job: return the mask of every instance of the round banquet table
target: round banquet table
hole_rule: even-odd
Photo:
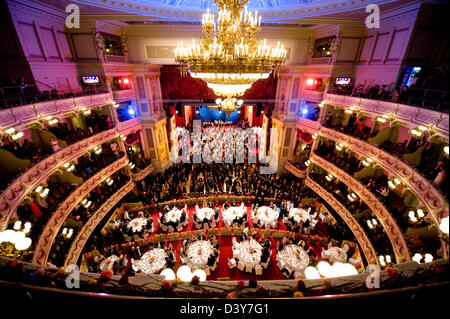
[[[183,213],[183,211],[176,208],[175,208],[171,210],[164,215],[164,219],[165,223],[167,223],[171,222],[175,223],[179,222]]]
[[[148,222],[146,218],[145,218],[139,217],[141,218],[136,218],[132,220],[127,224],[127,228],[132,230],[133,233],[139,233],[143,231]]]
[[[294,208],[290,209],[288,214],[288,218],[293,218],[293,219],[296,223],[305,222],[308,220],[311,221],[312,218],[310,214],[309,213],[309,209],[308,211],[301,208]]]
[[[247,208],[244,206],[233,206],[235,207],[230,207],[222,212],[222,219],[224,223],[227,227],[231,227],[235,218],[242,218],[247,211]]]
[[[115,255],[112,255],[103,260],[99,267],[101,271],[108,270],[113,270],[113,268],[114,262],[118,262],[120,261],[119,257]]]
[[[209,222],[214,217],[215,213],[214,209],[213,209],[206,207],[204,208],[196,208],[196,217],[202,222]]]
[[[186,262],[189,267],[194,270],[197,269],[202,269],[206,267],[208,262],[209,257],[214,253],[212,244],[208,241],[204,240],[198,240],[188,245],[185,251],[187,257]]]
[[[279,215],[279,212],[275,210],[268,206],[262,206],[257,208],[257,210],[252,212],[252,220],[255,225],[255,222],[263,227],[268,228],[276,228]]]
[[[146,252],[140,259],[136,260],[132,259],[132,267],[134,271],[138,272],[142,272],[148,274],[153,274],[157,273],[163,269],[166,265],[166,259],[167,255],[165,251],[160,248],[155,248]]]
[[[332,247],[326,250],[323,250],[321,254],[324,259],[328,259],[331,263],[339,262],[344,263],[346,263],[347,259],[347,255],[345,251],[341,248],[337,247]]]
[[[243,264],[245,267],[249,266],[253,268],[261,264],[261,259],[263,246],[252,238],[241,242],[236,242],[233,247],[233,257]]]
[[[296,272],[294,271],[302,272],[309,264],[309,258],[308,254],[304,250],[304,249],[297,245],[292,244],[290,245],[286,245],[282,250],[277,252],[277,264],[280,269],[286,268],[290,272]]]

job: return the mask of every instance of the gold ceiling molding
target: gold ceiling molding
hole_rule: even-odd
[[[56,211],[52,213],[50,220],[46,224],[45,228],[41,234],[33,255],[33,263],[41,265],[46,265],[55,239],[62,225],[66,219],[83,198],[92,191],[95,187],[101,183],[108,177],[115,173],[124,167],[129,163],[128,157],[122,157],[93,176],[82,184],[61,203]]]
[[[324,169],[328,172],[332,174],[342,182],[361,198],[376,216],[386,232],[393,248],[397,263],[403,263],[411,260],[407,245],[402,233],[395,220],[390,213],[377,197],[373,194],[354,178],[342,170],[326,160],[313,153],[310,157],[310,161]]]
[[[41,181],[45,180],[57,169],[62,165],[68,162],[76,159],[92,148],[117,137],[120,133],[115,129],[111,129],[97,134],[67,147],[37,163],[17,178],[14,182],[9,185],[7,189],[0,194],[0,230],[6,230],[9,219],[14,215],[18,207],[28,194],[34,190]]]
[[[350,212],[337,200],[328,192],[318,184],[314,181],[308,177],[305,181],[305,185],[311,189],[318,195],[322,198],[334,209],[345,222],[353,233],[360,246],[365,257],[369,264],[374,264],[378,265],[379,263],[376,252],[372,244],[361,226]]]
[[[133,181],[130,181],[122,187],[115,193],[104,203],[101,206],[91,217],[86,223],[73,242],[67,255],[64,265],[66,267],[71,264],[76,264],[88,239],[89,239],[92,233],[98,225],[108,213],[117,203],[121,199],[132,190],[133,190],[135,185]]]

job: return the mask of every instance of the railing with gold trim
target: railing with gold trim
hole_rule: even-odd
[[[354,217],[344,206],[322,187],[310,178],[305,179],[305,185],[311,189],[328,203],[347,224],[353,233],[361,248],[366,259],[369,264],[379,264],[376,252],[372,244],[363,229]]]
[[[101,94],[91,95],[55,100],[26,105],[3,110],[0,110],[0,127],[3,129],[14,127],[19,130],[22,130],[26,125],[44,118],[49,115],[54,116],[59,116],[71,113],[78,109],[86,107],[88,109],[99,106],[113,103],[111,93],[103,93]]]
[[[307,172],[306,170],[302,170],[298,168],[288,161],[287,161],[285,165],[286,170],[288,171],[297,177],[302,179],[306,178],[307,174]]]
[[[378,100],[325,93],[324,98],[328,103],[351,107],[356,105],[362,111],[370,112],[376,116],[386,114],[390,114],[399,119],[411,125],[411,127],[421,125],[431,127],[443,137],[448,138],[449,132],[449,114],[414,106]]]
[[[4,192],[0,194],[0,230],[6,229],[8,221],[15,212],[20,204],[26,196],[29,193],[43,180],[48,178],[58,167],[69,161],[76,159],[88,150],[96,146],[106,142],[118,136],[118,129],[112,129],[97,134],[67,147],[50,156],[31,167],[14,181]]]
[[[135,98],[135,93],[134,89],[127,89],[129,90],[124,90],[112,91],[112,93],[113,97],[116,102],[120,102],[131,99]]]
[[[70,264],[76,264],[79,257],[88,239],[99,223],[105,216],[117,203],[121,199],[129,192],[134,188],[135,183],[131,180],[126,184],[108,199],[93,215],[87,222],[82,229],[73,242],[67,255],[65,262],[65,267]]]
[[[61,203],[56,211],[52,215],[41,234],[33,256],[33,263],[44,265],[46,264],[54,241],[58,233],[60,228],[67,217],[83,198],[85,196],[89,193],[100,183],[110,176],[124,167],[129,163],[128,157],[122,157],[99,172],[86,181],[81,185]]]
[[[400,159],[377,147],[361,140],[329,128],[321,127],[319,134],[324,137],[343,144],[347,146],[360,155],[369,157],[375,161],[384,168],[402,181],[404,185],[407,185],[425,207],[431,215],[436,228],[440,235],[441,233],[439,226],[440,220],[444,214],[448,214],[449,206],[447,202],[440,191],[428,180],[412,167],[407,164]],[[443,250],[448,254],[446,249]]]
[[[132,173],[132,177],[133,181],[139,181],[143,179],[147,176],[154,171],[154,168],[152,164],[150,164],[142,170],[137,173],[133,174]]]
[[[341,169],[324,159],[313,153],[312,154],[309,159],[314,163],[332,174],[350,188],[361,198],[377,217],[385,230],[392,245],[396,257],[397,263],[403,263],[411,260],[408,248],[405,240],[400,229],[392,216],[386,208],[375,195],[371,193],[368,189],[353,177],[348,174]]]

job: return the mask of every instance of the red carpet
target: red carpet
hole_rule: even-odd
[[[229,278],[230,280],[249,279],[255,278],[259,280],[274,280],[285,279],[280,270],[276,264],[277,243],[280,239],[269,238],[272,242],[271,251],[271,261],[267,269],[263,269],[263,275],[257,276],[253,273],[243,272],[236,268],[230,269],[228,265],[229,258],[232,258],[232,236],[223,236],[219,235],[218,239],[220,243],[220,247],[219,262],[217,268],[208,276],[208,280],[215,280],[219,278]],[[187,231],[198,230],[194,227],[193,220],[193,214],[195,210],[195,205],[188,205],[188,224],[182,231]],[[174,252],[176,252],[177,260],[177,267],[181,265],[180,255],[179,251],[182,246],[182,239],[178,241],[166,242],[165,245],[167,247],[171,244]],[[316,226],[314,233],[311,235],[318,235],[327,239],[326,230],[326,226],[320,220]],[[158,210],[151,213],[153,218],[154,224],[155,234],[166,234],[159,229],[159,213],[162,212]],[[306,247],[310,246],[319,260],[322,248],[319,243],[312,243],[307,242]],[[222,203],[219,203],[214,206],[219,207],[220,216],[216,228],[224,227],[221,216],[222,208]],[[247,205],[248,227],[254,228],[251,218],[251,205]],[[287,230],[286,226],[279,220],[277,230]],[[184,207],[177,207],[181,209]]]

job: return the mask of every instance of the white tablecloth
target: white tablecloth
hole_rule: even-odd
[[[345,251],[341,248],[337,247],[332,247],[326,250],[323,250],[321,254],[324,259],[328,259],[331,263],[339,262],[344,263],[347,261],[347,255]]]
[[[146,218],[142,218],[142,217],[140,218],[136,218],[132,220],[128,223],[127,228],[131,229],[133,232],[134,233],[139,233],[143,231],[148,222]]]
[[[196,209],[196,215],[198,219],[202,221],[205,220],[211,220],[212,216],[213,218],[215,214],[215,212],[213,209],[209,208],[205,207],[207,208],[200,208]]]
[[[190,244],[186,247],[187,265],[193,270],[198,269],[202,269],[207,265],[208,259],[213,253],[213,247],[209,241],[202,240],[198,240]]]
[[[296,223],[305,222],[308,220],[311,221],[312,218],[308,211],[301,208],[292,208],[290,211],[289,209],[288,218],[293,218]]]
[[[277,220],[279,216],[279,210],[275,210],[268,206],[262,206],[257,208],[257,210],[252,212],[252,221],[257,222],[259,222],[262,226],[268,228],[266,227],[275,228],[277,225]]]
[[[112,270],[114,262],[119,262],[119,257],[115,255],[112,255],[103,260],[99,267],[101,271],[108,270]]]
[[[277,261],[280,269],[285,268],[291,272],[298,271],[303,271],[309,264],[309,257],[307,253],[299,246],[292,244],[286,246],[280,251],[277,254]]]
[[[141,272],[149,274],[153,274],[157,273],[161,270],[166,267],[166,261],[165,259],[167,255],[163,249],[158,248],[154,248],[154,249],[147,251],[140,259],[136,260],[132,259],[132,266],[133,270],[137,272]]]
[[[261,259],[262,251],[263,247],[255,239],[249,239],[242,242],[236,242],[233,248],[233,257],[242,263],[245,267],[248,266],[255,268],[255,266],[261,264]]]
[[[234,219],[243,217],[246,212],[247,212],[247,208],[246,207],[242,205],[243,206],[238,206],[230,207],[224,211],[222,213],[222,219],[224,223],[227,227],[231,227]]]
[[[172,222],[176,222],[180,221],[183,211],[176,208],[175,208],[171,210],[164,215],[164,219],[165,223]]]

